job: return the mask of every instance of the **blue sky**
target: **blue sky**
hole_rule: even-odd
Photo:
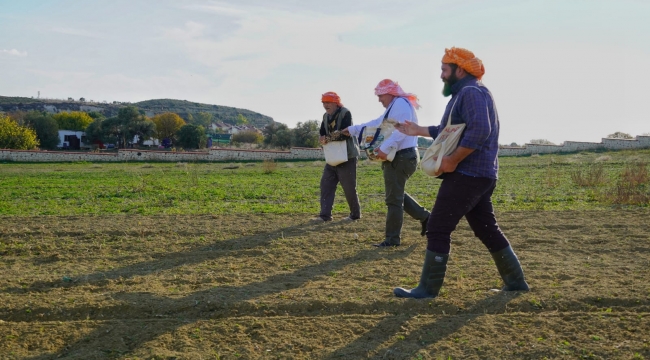
[[[487,71],[483,81],[493,92],[501,118],[501,144],[522,143],[541,138],[560,143],[565,140],[596,141],[617,130],[636,135],[650,133],[650,117],[647,112],[650,54],[650,2],[644,1],[416,1],[277,1],[115,0],[110,1],[74,0],[43,1],[31,0],[0,0],[0,96],[37,96],[52,98],[83,97],[97,101],[138,101],[156,98],[171,98],[245,108],[265,114],[292,127],[299,121],[322,118],[321,93],[336,90],[358,124],[378,117],[383,110],[372,90],[384,77],[399,81],[405,90],[420,96],[419,121],[423,124],[439,124],[447,99],[440,94],[439,66],[445,47],[467,47],[483,60]]]

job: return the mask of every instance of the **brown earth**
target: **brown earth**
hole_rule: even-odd
[[[489,254],[463,222],[455,234],[450,265],[440,298],[432,300],[397,299],[391,294],[394,286],[415,286],[419,278],[426,242],[418,233],[419,222],[405,220],[403,247],[377,250],[370,245],[383,239],[383,214],[369,214],[356,223],[309,224],[306,216],[260,215],[250,219],[234,216],[0,217],[0,359],[252,359],[259,358],[282,359],[520,359],[637,359],[650,358],[650,210],[618,209],[609,211],[577,212],[522,212],[497,214],[501,225],[522,262],[532,290],[526,293],[495,293],[488,289],[500,286],[500,279]]]

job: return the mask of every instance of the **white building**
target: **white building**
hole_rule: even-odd
[[[59,130],[59,143],[57,146],[58,148],[65,149],[78,150],[82,148],[89,147],[91,144],[86,144],[87,140],[84,131],[63,130]]]

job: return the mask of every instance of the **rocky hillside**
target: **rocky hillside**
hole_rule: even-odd
[[[116,115],[119,109],[125,106],[133,105],[144,111],[148,117],[165,112],[174,112],[187,120],[188,114],[195,114],[201,112],[207,112],[212,114],[215,121],[234,123],[240,113],[247,118],[249,123],[260,128],[274,121],[271,117],[245,109],[216,105],[197,103],[184,100],[164,99],[158,99],[143,101],[135,103],[107,103],[55,100],[50,100],[19,97],[10,97],[0,96],[0,111],[8,112],[17,111],[44,110],[53,113],[64,111],[98,111],[109,117]]]

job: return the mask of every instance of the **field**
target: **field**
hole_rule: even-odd
[[[501,178],[493,199],[499,222],[520,258],[532,291],[524,293],[498,293],[489,290],[500,286],[500,279],[490,256],[463,221],[453,236],[451,260],[440,297],[432,300],[397,299],[392,294],[393,287],[417,285],[426,244],[415,219],[405,218],[402,247],[378,250],[370,245],[383,239],[385,209],[380,166],[363,162],[359,168],[359,191],[364,218],[356,222],[310,223],[318,211],[318,188],[323,162],[156,164],[129,163],[115,164],[0,164],[0,359],[481,359],[650,359],[650,186],[643,163],[650,155],[647,150],[507,158],[501,158]],[[406,190],[427,207],[431,207],[440,181],[416,172]],[[348,215],[342,195],[336,200],[335,218]]]

